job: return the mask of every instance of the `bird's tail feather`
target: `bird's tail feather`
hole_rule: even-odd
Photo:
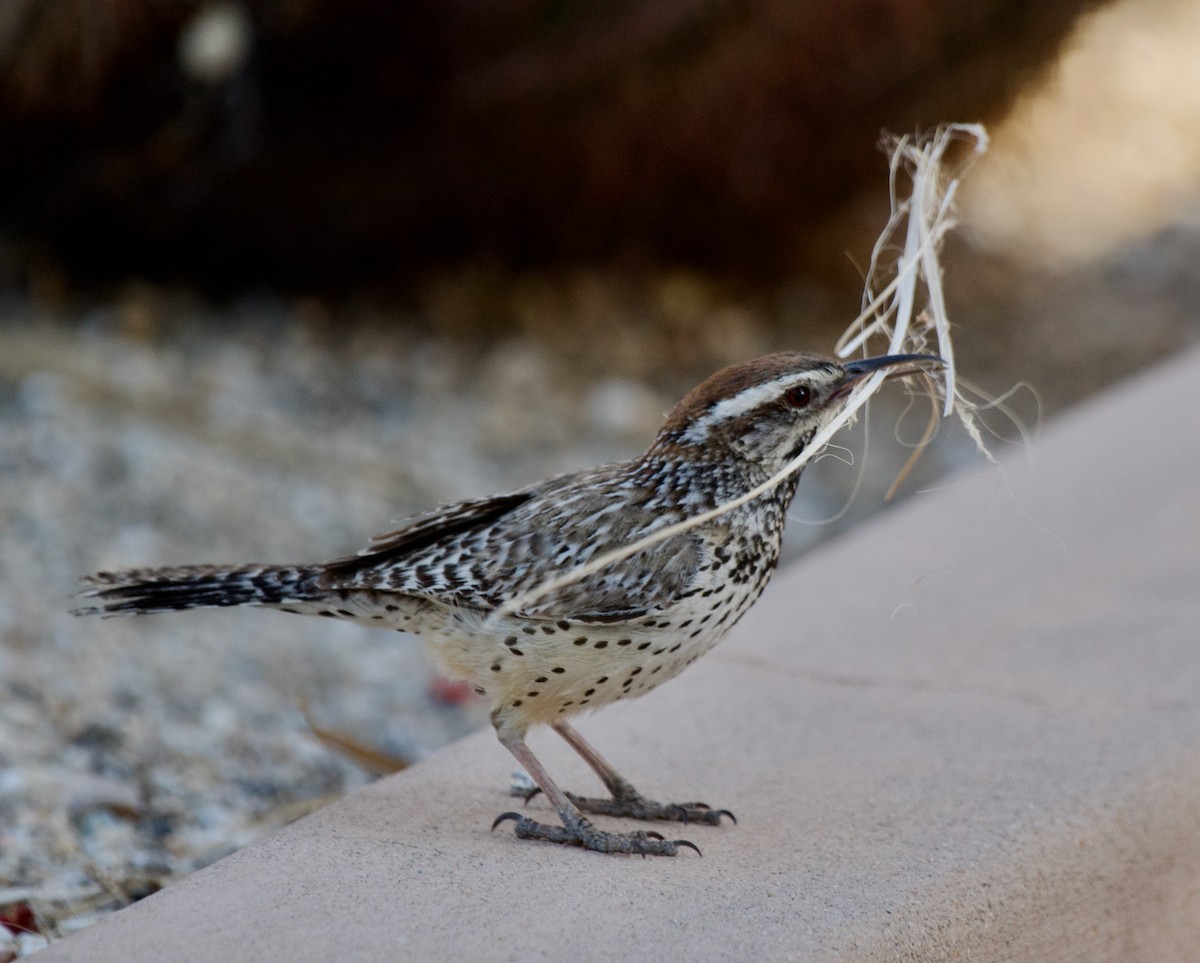
[[[99,614],[106,615],[159,613],[205,607],[221,607],[247,605],[279,605],[313,598],[321,569],[317,566],[248,565],[235,567],[209,566],[185,566],[150,569],[133,569],[97,573],[84,579],[86,587],[79,595],[95,602],[75,609],[77,615]]]

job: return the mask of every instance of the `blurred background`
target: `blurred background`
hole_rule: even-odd
[[[963,375],[994,395],[1015,387],[1013,414],[1028,426],[1200,338],[1200,0],[977,0],[810,0],[426,3],[370,0],[1,0],[0,22],[0,960],[130,901],[485,721],[465,692],[432,676],[415,640],[323,621],[227,612],[127,621],[75,620],[67,613],[78,576],[100,567],[188,562],[322,559],[354,550],[394,520],[444,501],[495,491],[642,450],[677,397],[717,367],[780,347],[827,351],[860,304],[863,268],[889,209],[881,132],[910,133],[947,121],[986,121],[993,145],[962,186],[960,227],[946,255],[946,289]],[[926,418],[895,397],[846,438],[857,464],[831,458],[809,469],[791,517],[790,555],[875,511]],[[946,429],[902,490],[911,495],[950,470],[982,467],[968,440]],[[998,454],[1019,433],[997,412]],[[510,764],[497,752],[498,800]]]

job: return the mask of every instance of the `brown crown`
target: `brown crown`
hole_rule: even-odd
[[[837,363],[831,359],[817,354],[793,351],[772,353],[719,370],[687,394],[670,412],[661,430],[662,434],[673,433],[684,429],[713,405],[738,393],[753,385],[771,381],[785,374],[821,368],[836,369]]]

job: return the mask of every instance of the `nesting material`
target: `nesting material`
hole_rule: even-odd
[[[919,371],[938,400],[942,418],[956,412],[979,449],[988,454],[974,414],[978,407],[960,393],[949,321],[945,305],[939,256],[946,235],[954,225],[954,199],[966,167],[988,148],[986,128],[977,124],[946,124],[924,136],[887,137],[883,143],[889,155],[891,215],[873,250],[861,311],[839,339],[835,348],[839,357],[875,354],[935,353],[944,361],[939,371]],[[715,508],[669,526],[546,581],[530,591],[511,598],[494,612],[495,619],[521,611],[541,598],[741,506],[778,486],[821,453],[836,433],[854,421],[859,412],[890,374],[879,370],[856,385],[842,411],[795,458],[759,486]],[[953,168],[949,166],[949,154],[963,141],[973,147]],[[933,435],[928,430],[922,445]]]

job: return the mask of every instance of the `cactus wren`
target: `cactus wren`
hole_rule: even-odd
[[[524,489],[438,508],[376,538],[358,555],[313,565],[190,566],[97,573],[87,579],[95,603],[79,613],[153,613],[213,606],[253,605],[412,632],[422,636],[442,671],[467,681],[490,701],[494,731],[555,808],[562,825],[545,825],[517,813],[503,813],[492,826],[513,819],[516,836],[577,845],[603,852],[673,855],[689,843],[648,831],[612,833],[598,830],[582,812],[717,825],[729,813],[700,803],[662,804],[643,798],[567,722],[584,711],[644,694],[671,678],[714,646],[758,598],[777,563],[785,517],[800,473],[745,504],[564,587],[546,593],[511,615],[495,615],[497,608],[563,572],[671,524],[721,505],[761,484],[797,455],[834,416],[855,384],[877,369],[895,376],[938,358],[920,355],[896,355],[842,363],[814,355],[788,351],[722,369],[693,390],[673,409],[648,451],[628,461],[552,478]],[[535,723],[548,724],[578,752],[604,783],[612,798],[585,798],[562,791],[527,747],[524,736]]]

